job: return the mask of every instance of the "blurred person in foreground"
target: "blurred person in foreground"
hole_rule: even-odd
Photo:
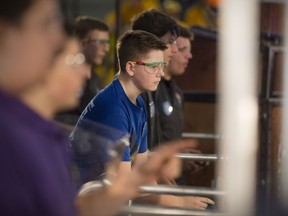
[[[20,1],[12,0],[1,2],[0,11],[0,30],[1,34],[0,41],[0,113],[1,117],[0,126],[1,140],[0,163],[2,175],[0,182],[0,215],[73,215],[73,191],[69,189],[69,182],[64,181],[69,179],[68,172],[63,171],[65,162],[60,155],[62,154],[61,147],[57,146],[58,134],[57,130],[31,106],[21,97],[36,83],[41,82],[55,59],[55,55],[60,51],[63,40],[61,17],[57,2],[53,0],[26,0]]]

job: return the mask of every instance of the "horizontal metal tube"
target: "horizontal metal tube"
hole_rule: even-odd
[[[83,185],[82,186],[80,189],[78,194],[81,196],[83,195],[83,196],[90,192],[94,191],[100,188],[104,187],[104,183],[100,181],[94,180],[96,181],[90,181],[86,183]]]
[[[226,158],[222,157],[219,157],[215,154],[208,154],[192,153],[179,153],[181,154],[177,154],[176,157],[177,157],[184,160],[189,160],[206,161],[215,161],[219,159],[222,160]],[[149,152],[149,156],[151,156],[155,153],[153,152]]]
[[[227,193],[223,191],[218,191],[206,188],[194,188],[186,186],[181,186],[161,185],[147,185],[145,186],[141,186],[140,188],[140,192],[142,193],[161,194],[181,195],[190,196],[188,195],[208,196],[215,195],[219,196],[224,195]]]
[[[182,138],[190,138],[205,139],[219,139],[220,137],[220,135],[211,134],[201,133],[189,133],[185,132],[183,133],[182,134]]]
[[[177,154],[176,157],[183,159],[195,160],[202,161],[216,161],[218,159],[223,159],[221,156],[220,158],[215,154],[206,154],[190,153],[180,153],[182,154]]]
[[[123,207],[120,212],[120,216],[130,214],[139,216],[144,215],[142,216],[151,215],[155,215],[176,216],[225,216],[228,214],[223,213],[206,210],[192,210],[176,208],[161,207],[149,206],[138,205],[134,205],[130,207]]]
[[[194,188],[186,186],[181,186],[161,185],[145,185],[147,186],[143,186],[139,187],[139,193],[163,194],[178,195],[187,196],[191,195],[206,196],[219,196],[226,195],[226,192],[222,191],[218,191],[206,188]],[[79,193],[83,195],[89,192],[97,189],[103,187],[103,183],[99,181],[93,181],[86,183],[81,189]]]

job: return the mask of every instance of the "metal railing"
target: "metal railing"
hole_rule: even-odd
[[[201,133],[189,133],[186,132],[182,133],[182,138],[189,138],[204,139],[214,139],[216,140],[220,138],[220,135],[211,134]]]
[[[208,188],[195,188],[186,186],[158,185],[147,185],[139,187],[139,191],[140,193],[161,194],[166,194],[182,196],[189,196],[191,195],[196,196],[194,195],[203,196],[222,196],[227,194],[223,191],[219,191]],[[91,191],[98,189],[104,186],[105,185],[103,182],[99,181],[93,181],[86,183],[82,188],[79,193],[81,195],[86,194]]]
[[[182,154],[178,154],[175,156],[181,159],[188,160],[206,161],[215,161],[219,159],[224,159],[223,157],[219,157],[215,154],[206,154],[190,153],[180,153]]]
[[[192,153],[180,153],[175,156],[183,160],[188,160],[205,161],[212,161],[223,160],[227,158],[222,156],[220,157],[215,154],[208,154]],[[153,152],[149,152],[149,156],[151,156],[155,153]]]
[[[208,210],[194,210],[184,209],[165,207],[161,207],[138,205],[134,205],[129,207],[127,206],[122,208],[119,214],[118,215],[123,215],[131,214],[134,216],[141,216],[141,215],[145,216],[149,215],[153,215],[178,216],[227,216],[227,214],[220,212]]]
[[[147,185],[139,187],[140,193],[163,194],[166,194],[183,196],[187,196],[191,195],[196,196],[196,195],[201,196],[221,196],[226,195],[226,192],[222,191],[219,191],[208,188],[202,188],[196,187],[198,188],[185,186],[164,185],[163,185]]]

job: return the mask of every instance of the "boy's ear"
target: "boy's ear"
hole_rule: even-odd
[[[134,68],[135,70],[134,64],[130,61],[129,60],[126,64],[126,71],[129,76],[133,77],[134,75]]]

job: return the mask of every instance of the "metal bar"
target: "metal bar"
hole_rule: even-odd
[[[221,196],[226,195],[226,192],[222,191],[218,191],[207,188],[196,188],[185,186],[180,186],[162,185],[148,185],[144,186],[141,186],[140,189],[140,193],[162,194],[178,195],[185,196],[195,195],[202,196]]]
[[[78,194],[81,196],[83,196],[87,194],[88,194],[88,193],[103,187],[104,185],[104,183],[100,181],[98,181],[94,180],[96,181],[91,181],[86,183],[83,185],[82,186],[80,189]]]
[[[206,161],[215,161],[219,159],[220,160],[226,159],[223,157],[219,157],[215,154],[207,154],[191,153],[179,153],[181,154],[177,154],[176,157],[177,157],[184,160],[189,160]],[[149,156],[151,156],[155,153],[153,152],[149,152]]]
[[[226,192],[222,191],[218,191],[207,188],[195,188],[186,186],[156,185],[148,185],[144,186],[139,187],[139,193],[163,194],[178,195],[187,196],[191,195],[206,196],[221,196],[226,195]],[[92,191],[100,188],[104,186],[106,184],[100,181],[91,181],[82,186],[79,193],[80,195],[84,195]]]
[[[272,180],[273,179],[272,172],[272,163],[271,159],[272,149],[272,112],[273,106],[282,106],[282,92],[273,91],[273,85],[275,77],[274,73],[275,69],[275,56],[279,53],[283,53],[284,50],[282,46],[276,45],[271,45],[271,43],[264,43],[262,51],[263,55],[262,56],[263,67],[262,72],[262,79],[260,101],[260,144],[259,148],[260,158],[258,163],[259,165],[259,175],[258,186],[257,190],[258,198],[257,202],[258,208],[263,210],[263,206],[269,206],[270,200],[271,195],[273,195]]]
[[[283,98],[271,98],[269,100],[268,98],[268,102],[271,104],[276,105],[282,105],[283,100],[281,99]]]
[[[188,153],[181,153],[183,154],[178,154],[175,156],[181,159],[195,160],[202,161],[216,161],[218,158],[219,157],[215,154],[200,154],[194,153],[196,154]],[[223,159],[223,157],[222,157],[218,159]]]
[[[288,132],[287,134],[288,126],[288,19],[288,3],[286,0],[285,5],[284,26],[285,35],[284,44],[284,58],[283,63],[284,61],[283,80],[283,105],[282,130],[282,136],[281,138],[282,140],[280,148],[280,155],[281,175],[280,182],[282,194],[282,203],[285,207],[287,205],[288,197],[288,159],[287,155],[288,149]]]
[[[264,87],[266,90],[264,97],[267,99],[272,95],[273,76],[272,75],[274,74],[272,74],[274,67],[274,63],[275,53],[273,49],[269,49],[268,56],[268,66],[267,71],[268,69],[266,76],[267,74],[267,78],[266,83]]]
[[[134,205],[130,207],[123,207],[120,212],[119,215],[125,215],[130,214],[139,216],[144,215],[142,216],[152,215],[156,215],[175,216],[222,216],[226,216],[227,214],[219,212],[210,211],[206,210],[200,211],[202,210],[193,210],[174,208],[162,207],[148,206],[138,205]]]
[[[220,135],[211,134],[201,133],[191,133],[185,132],[183,133],[182,134],[182,138],[190,138],[205,139],[219,139],[220,137]]]
[[[257,80],[258,44],[259,27],[258,18],[258,14],[259,4],[258,0],[222,0],[219,9],[220,14],[219,23],[219,68],[219,103],[219,134],[223,135],[218,146],[220,147],[219,155],[229,156],[229,163],[219,160],[218,167],[218,185],[220,189],[227,191],[227,196],[221,197],[227,211],[230,215],[237,216],[251,216],[255,207],[255,176],[257,152],[257,129],[258,117]],[[241,181],[241,187],[238,186]]]

